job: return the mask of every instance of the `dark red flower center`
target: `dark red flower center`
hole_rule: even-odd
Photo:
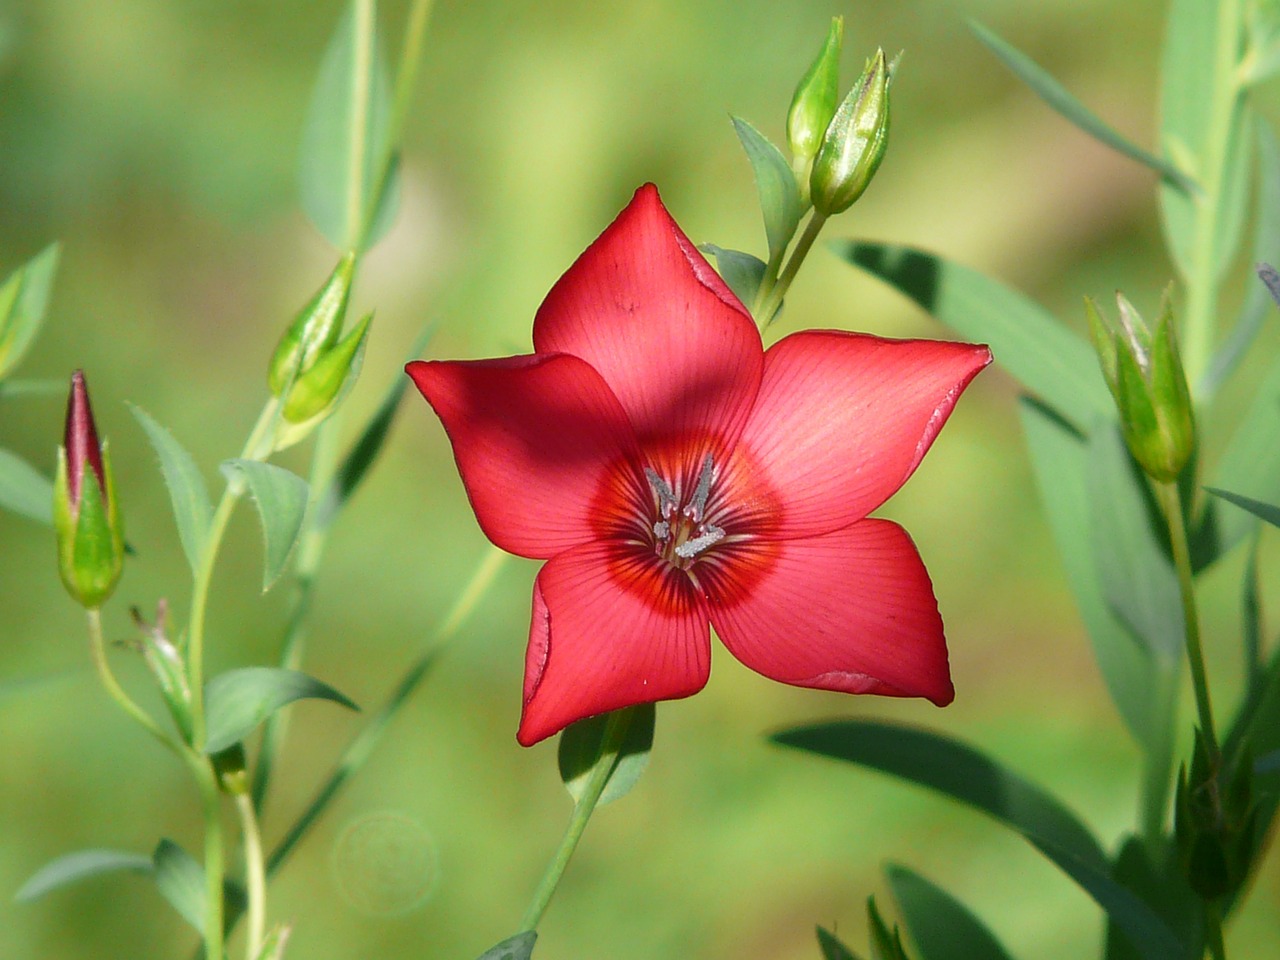
[[[654,469],[646,467],[645,474],[653,495],[654,519],[650,527],[654,553],[674,567],[687,571],[706,552],[726,538],[725,529],[708,518],[708,511],[716,470],[712,454],[706,454],[695,483],[689,491],[679,491]]]

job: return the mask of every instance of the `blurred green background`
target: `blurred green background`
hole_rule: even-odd
[[[968,33],[962,18],[974,15],[1029,52],[1118,128],[1143,144],[1153,138],[1162,3],[1140,2],[725,0],[439,2],[408,130],[401,215],[361,272],[354,307],[378,311],[369,353],[345,422],[348,437],[374,408],[425,320],[442,322],[431,355],[477,357],[527,351],[532,315],[549,286],[647,179],[693,239],[760,252],[763,242],[750,174],[727,119],[732,111],[779,141],[790,93],[836,13],[846,15],[846,84],[875,45],[903,51],[888,158],[868,196],[827,232],[924,245],[1005,280],[1077,323],[1080,297],[1122,287],[1146,310],[1168,278],[1149,174],[1069,128],[1021,87]],[[653,763],[633,796],[597,815],[542,928],[540,958],[814,960],[816,922],[865,947],[863,900],[873,892],[894,915],[879,868],[903,862],[961,895],[1022,958],[1095,955],[1102,925],[1095,905],[1020,840],[982,818],[896,781],[768,746],[765,732],[815,718],[874,715],[938,727],[983,747],[1060,795],[1112,844],[1136,812],[1136,751],[1108,703],[1038,509],[1018,430],[1012,381],[992,368],[969,391],[916,477],[882,512],[909,528],[928,563],[947,625],[957,696],[951,708],[795,690],[760,679],[718,648],[709,688],[691,700],[661,705]],[[20,375],[59,378],[86,367],[102,432],[110,436],[133,558],[105,617],[110,637],[129,636],[128,606],[168,597],[183,620],[190,583],[153,455],[123,401],[142,405],[192,449],[212,484],[218,461],[237,452],[264,398],[264,365],[286,319],[322,280],[335,256],[301,214],[296,198],[297,142],[318,60],[342,6],[335,0],[26,0],[0,7],[0,271],[6,272],[55,238],[65,245],[49,323]],[[391,735],[272,886],[271,917],[297,922],[290,958],[472,957],[513,930],[569,815],[551,742],[526,751],[514,743],[533,563],[513,559]],[[195,937],[142,878],[98,880],[19,907],[10,895],[48,859],[88,845],[150,851],[161,834],[199,850],[198,801],[185,772],[116,711],[91,676],[81,615],[57,582],[49,530],[0,512],[0,957],[186,957]],[[339,523],[323,570],[306,668],[370,708],[379,703],[488,548],[470,513],[438,421],[409,396],[383,461]],[[237,513],[214,587],[209,671],[273,661],[288,591],[260,594],[260,542],[250,509]],[[907,336],[946,334],[904,301],[818,250],[795,285],[776,335],[811,325]],[[326,704],[293,707],[291,747],[264,819],[269,843],[280,834],[363,720]],[[0,441],[51,474],[63,402],[51,396],[0,405]],[[1274,957],[1280,936],[1280,887],[1271,869],[1228,934],[1232,957]],[[365,839],[381,830],[432,849],[433,890],[421,905],[389,915],[398,867]],[[1214,677],[1235,681],[1233,559],[1210,578]],[[396,52],[406,3],[382,4],[387,49]],[[149,698],[141,664],[116,655],[127,687]],[[340,885],[337,866],[365,878]],[[304,451],[283,460],[305,470]]]

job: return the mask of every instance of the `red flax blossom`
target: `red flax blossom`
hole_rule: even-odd
[[[644,702],[685,697],[699,691],[710,677],[710,624],[736,658],[767,677],[793,685],[856,693],[925,697],[941,706],[953,699],[942,624],[926,569],[906,532],[892,522],[866,518],[914,472],[966,385],[991,359],[987,347],[959,343],[891,340],[831,330],[791,334],[765,352],[751,317],[672,219],[649,184],[551,289],[533,324],[533,355],[474,361],[415,361],[406,369],[444,424],[478,522],[492,542],[511,553],[547,561],[535,580],[518,741],[530,746],[581,718]]]

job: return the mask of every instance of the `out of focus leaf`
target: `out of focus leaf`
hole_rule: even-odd
[[[301,672],[279,668],[251,667],[229,671],[211,679],[206,688],[207,735],[203,751],[211,756],[242,740],[274,711],[300,699],[320,699],[332,701],[354,710],[358,709],[355,704],[334,688]]]
[[[161,471],[169,492],[181,542],[192,571],[197,571],[202,560],[212,514],[212,508],[205,483],[193,459],[170,433],[139,407],[131,406],[132,412],[144,429],[160,460]]]
[[[836,244],[834,249],[842,258],[889,283],[966,339],[989,344],[997,362],[1028,389],[1083,433],[1098,417],[1114,418],[1114,405],[1101,374],[1097,360],[1086,342],[1025,297],[973,270],[911,248],[850,241]]]
[[[1237,506],[1273,526],[1280,527],[1280,506],[1262,502],[1248,497],[1211,487],[1205,487],[1206,491]]]
[[[1166,924],[1183,945],[1182,953],[1170,955],[1169,960],[1198,960],[1203,954],[1203,904],[1187,884],[1172,839],[1166,842],[1158,863],[1152,862],[1146,845],[1137,837],[1130,837],[1122,844],[1113,867],[1112,879],[1141,898]],[[1108,917],[1105,960],[1143,960],[1144,956],[1113,918]]]
[[[858,960],[858,957],[833,934],[819,925],[816,929],[817,938],[824,960]]]
[[[143,874],[152,873],[152,862],[148,857],[130,852],[106,849],[87,849],[62,856],[45,865],[27,880],[13,897],[18,902],[29,902],[57,889],[101,874],[124,871]]]
[[[762,210],[771,260],[777,261],[795,233],[803,211],[794,173],[781,151],[744,120],[734,117],[732,122],[753,169]]]
[[[885,869],[886,876],[921,960],[1010,960],[1008,953],[988,929],[969,909],[943,889],[905,866],[890,863]]]
[[[632,713],[617,759],[596,805],[601,806],[628,794],[648,766],[654,735],[656,711],[653,703],[628,708]],[[562,781],[575,802],[581,801],[591,772],[600,758],[605,730],[610,714],[604,714],[581,720],[567,727],[561,734],[558,747],[558,763]]]
[[[19,363],[29,349],[44,321],[60,254],[60,244],[53,243],[7,277],[0,285],[0,380]]]
[[[968,25],[977,38],[1055,111],[1092,137],[1122,154],[1156,171],[1176,188],[1189,196],[1194,196],[1198,189],[1194,182],[1182,171],[1167,161],[1134,144],[1092,112],[1054,78],[1029,57],[1006,42],[978,21],[970,18]]]
[[[203,932],[207,906],[204,872],[200,864],[176,843],[164,837],[158,844],[153,854],[154,878],[159,892],[190,925],[199,932]]]
[[[0,506],[36,521],[46,524],[52,524],[53,487],[51,482],[17,455],[0,447]]]
[[[880,913],[874,896],[868,898],[867,905],[868,923],[871,945],[871,960],[908,960],[901,943],[900,933],[896,925],[891,931]]]
[[[0,383],[0,400],[30,396],[56,396],[65,394],[67,390],[67,385],[65,381],[48,379],[32,379],[30,380],[8,380]]]
[[[309,486],[305,480],[285,468],[259,461],[246,459],[229,459],[220,466],[230,481],[239,473],[247,482],[258,512],[263,530],[265,547],[263,589],[268,590],[281,574],[302,526],[309,494]]]
[[[722,248],[713,244],[701,244],[699,249],[716,257],[717,267],[722,278],[737,298],[749,308],[754,302],[766,269],[766,264],[751,254],[735,250]]]
[[[390,227],[398,188],[393,181],[377,196],[381,160],[386,156],[391,100],[386,67],[378,48],[375,3],[351,0],[340,20],[323,59],[305,121],[301,148],[300,183],[302,206],[319,231],[340,251],[370,246]],[[361,237],[366,219],[374,224],[367,237]],[[376,202],[379,206],[376,214],[370,212]]]
[[[537,937],[536,931],[527,931],[509,938],[496,945],[483,953],[477,960],[529,960]]]

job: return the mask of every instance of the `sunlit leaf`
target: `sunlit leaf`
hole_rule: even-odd
[[[970,19],[968,25],[977,38],[1055,111],[1089,135],[1120,153],[1154,170],[1178,189],[1191,197],[1199,190],[1186,174],[1167,161],[1134,144],[1092,112],[1055,79],[1029,57],[1006,42],[978,21]]]
[[[203,932],[207,905],[204,871],[200,864],[176,843],[166,838],[160,841],[153,854],[154,877],[157,888],[161,894],[190,925],[199,932]]]
[[[746,121],[733,117],[732,122],[753,169],[763,216],[771,259],[776,259],[787,246],[795,232],[803,212],[794,173],[783,153]]]
[[[267,590],[281,575],[302,526],[309,495],[309,486],[305,480],[284,468],[259,461],[243,459],[233,459],[222,462],[221,468],[230,481],[239,473],[246,480],[260,519],[264,537],[264,566],[263,589]]]
[[[631,717],[615,763],[596,805],[602,806],[627,794],[634,786],[648,765],[654,735],[656,711],[653,703],[630,707]],[[559,737],[558,758],[560,774],[566,788],[576,803],[582,799],[590,774],[601,757],[605,729],[611,715],[605,714],[578,721],[566,728]]]
[[[988,929],[969,909],[943,889],[905,866],[890,863],[885,869],[885,874],[921,960],[1010,960],[1008,953]]]
[[[46,524],[52,524],[52,509],[53,489],[52,482],[15,454],[0,447],[0,506],[33,520]]]
[[[17,366],[27,352],[44,322],[60,255],[60,244],[53,243],[7,277],[0,285],[0,379]]]
[[[968,340],[989,343],[997,363],[1083,433],[1099,416],[1114,418],[1114,406],[1093,353],[1085,341],[1027,298],[978,272],[915,249],[850,241],[836,244],[833,249],[847,261],[879,277],[919,304],[923,309]]]
[[[484,952],[477,960],[529,960],[537,937],[536,931],[528,931],[516,935],[505,940]]]
[[[748,253],[720,247],[713,244],[701,244],[699,249],[716,257],[717,268],[723,280],[738,299],[749,309],[754,302],[766,269],[766,264],[758,258]]]
[[[132,412],[145,431],[160,460],[161,471],[169,492],[180,539],[186,556],[193,572],[198,570],[202,560],[212,514],[212,508],[205,483],[193,459],[170,433],[139,407],[130,405]]]
[[[205,753],[216,754],[242,740],[273,712],[299,699],[320,699],[332,701],[354,710],[358,709],[355,704],[334,688],[301,672],[279,668],[249,667],[229,671],[211,679],[207,685],[205,701],[207,721]]]
[[[57,889],[103,874],[123,871],[149,875],[152,870],[152,862],[148,857],[130,852],[106,849],[86,849],[62,856],[45,865],[27,880],[13,897],[18,902],[29,902]]]

